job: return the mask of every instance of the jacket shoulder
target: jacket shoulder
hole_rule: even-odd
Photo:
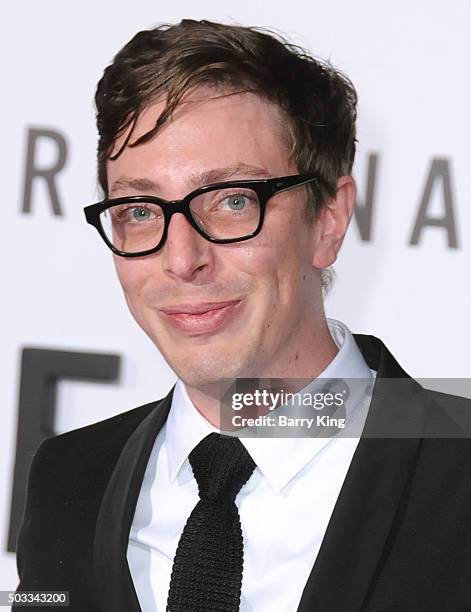
[[[120,440],[124,441],[128,438],[141,421],[145,419],[164,399],[160,399],[134,408],[103,420],[47,438],[39,447],[36,454],[44,455],[58,453],[63,460],[72,450],[75,455],[75,460],[79,457],[74,453],[94,450],[104,452],[108,446],[115,446]]]
[[[449,431],[454,431],[454,435],[450,435],[450,437],[458,437],[466,439],[471,439],[471,399],[464,397],[433,390],[423,389],[424,396],[431,406],[435,407],[435,411],[430,411],[431,416],[430,421],[437,427],[436,431],[437,437],[446,437],[440,428],[441,424],[446,420],[454,426]],[[441,418],[439,421],[436,415],[439,411]]]
[[[111,469],[118,457],[125,443],[135,429],[163,400],[158,400],[132,409],[101,421],[79,428],[46,438],[39,446],[32,459],[28,480],[28,490],[44,479],[45,475],[51,476],[56,475],[59,480],[70,481],[71,475],[91,471],[96,479],[99,471]]]

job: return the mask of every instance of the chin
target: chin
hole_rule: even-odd
[[[240,363],[235,360],[233,356],[222,356],[215,354],[210,357],[202,352],[199,361],[196,360],[192,361],[190,359],[184,363],[171,365],[177,375],[185,384],[195,387],[203,387],[207,385],[214,385],[226,379],[233,379],[241,376],[242,367]]]

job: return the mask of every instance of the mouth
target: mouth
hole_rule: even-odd
[[[187,305],[178,305],[160,309],[166,320],[175,328],[191,335],[197,335],[214,332],[229,323],[236,315],[240,310],[241,299],[232,301],[220,302],[211,302]]]

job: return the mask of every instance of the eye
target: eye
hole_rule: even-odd
[[[222,203],[227,201],[228,205],[231,210],[241,210],[249,204],[248,199],[246,195],[238,193],[240,194],[232,194],[223,199],[221,202]]]
[[[212,212],[230,213],[246,213],[254,211],[258,208],[258,198],[256,192],[249,190],[244,190],[243,192],[239,190],[231,192],[223,191],[216,194],[215,201],[215,207]]]
[[[162,211],[160,207],[152,204],[145,204],[141,205],[123,205],[114,207],[108,210],[114,223],[125,224],[130,224],[134,225],[143,224],[149,221],[159,220],[162,216]]]
[[[128,209],[129,216],[134,220],[138,222],[142,221],[146,221],[153,218],[153,212],[149,208],[143,207],[132,207]]]

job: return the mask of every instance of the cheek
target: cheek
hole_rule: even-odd
[[[127,298],[132,299],[141,295],[143,286],[147,275],[146,272],[146,266],[143,266],[141,262],[131,259],[121,258],[115,255],[115,267],[120,284]]]
[[[275,239],[264,249],[260,253],[254,269],[257,268],[260,282],[265,284],[270,296],[271,307],[278,309],[272,316],[283,315],[283,307],[289,317],[304,301],[306,289],[306,283],[302,281],[309,269],[308,249],[303,247],[300,240],[296,240],[297,234],[291,224],[287,224],[287,229],[282,238]]]
[[[254,244],[239,251],[236,257],[232,258],[232,268],[235,274],[244,274],[251,277],[258,306],[270,310],[273,316],[277,316],[277,309],[284,304],[291,304],[297,291],[300,268],[300,263],[297,251],[288,243],[271,234],[267,237],[265,236]]]

